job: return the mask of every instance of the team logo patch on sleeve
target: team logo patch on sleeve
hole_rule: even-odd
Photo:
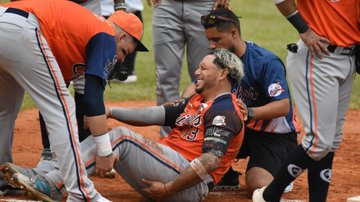
[[[225,120],[225,116],[216,116],[213,120],[212,124],[216,126],[224,126],[226,125]]]
[[[283,90],[279,82],[271,84],[268,88],[268,93],[270,97],[274,97],[279,96],[283,91],[284,93],[284,88]]]
[[[105,79],[107,80],[109,76],[114,69],[116,62],[117,62],[116,55],[115,55],[112,60],[110,60],[108,59],[105,65],[103,73]]]

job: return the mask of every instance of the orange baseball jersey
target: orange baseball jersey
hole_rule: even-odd
[[[106,80],[116,61],[116,52],[115,33],[114,29],[108,21],[102,17],[94,14],[90,11],[70,1],[48,0],[30,0],[26,1],[20,1],[8,3],[1,6],[17,8],[34,14],[37,18],[40,24],[40,29],[51,49],[59,65],[66,82],[69,82],[75,78],[85,73],[94,75],[102,78]]]
[[[357,19],[360,19],[360,10],[352,9],[347,8],[354,7],[359,7],[360,2],[357,0],[302,0],[298,0],[297,4],[299,11],[308,24],[317,34],[326,38],[330,40],[331,44],[337,45],[345,47],[356,44],[360,43],[360,21]],[[323,6],[326,4],[331,6]]]
[[[173,107],[175,110],[170,107],[166,107],[166,120],[168,121],[170,116],[173,117],[177,117],[172,126],[174,126],[168,137],[160,140],[163,144],[168,146],[177,151],[190,161],[200,156],[203,152],[202,148],[204,139],[205,130],[210,126],[223,127],[235,134],[229,143],[225,154],[219,167],[210,174],[212,177],[215,184],[218,182],[227,171],[238,153],[243,141],[244,129],[243,117],[236,103],[236,97],[232,94],[228,94],[222,95],[213,100],[204,103],[202,97],[198,94],[194,95],[187,103],[188,104],[183,103]]]

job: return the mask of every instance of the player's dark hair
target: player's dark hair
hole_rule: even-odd
[[[231,31],[231,29],[235,28],[239,33],[241,36],[240,22],[238,17],[230,10],[226,8],[218,8],[220,9],[213,10],[207,15],[206,15],[201,18],[208,18],[208,19],[214,16],[219,17],[218,20],[215,20],[214,23],[206,23],[206,21],[202,21],[202,25],[203,25],[205,29],[211,28],[216,26],[218,32],[224,32]]]

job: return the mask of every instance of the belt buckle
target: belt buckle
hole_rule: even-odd
[[[344,55],[351,55],[354,49],[354,47],[343,47],[341,53],[339,54]]]

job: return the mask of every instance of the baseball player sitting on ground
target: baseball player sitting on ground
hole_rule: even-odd
[[[15,119],[20,108],[25,90],[36,104],[44,118],[49,132],[50,141],[52,150],[56,153],[58,166],[69,194],[69,201],[107,201],[94,188],[92,183],[86,174],[84,165],[81,160],[76,122],[74,101],[66,87],[65,83],[81,75],[85,75],[84,104],[89,110],[85,115],[98,149],[97,156],[97,172],[103,173],[112,169],[115,158],[111,149],[103,100],[103,94],[108,76],[112,71],[116,58],[122,60],[135,49],[147,50],[139,41],[142,34],[142,24],[135,15],[117,12],[110,17],[109,21],[97,16],[73,2],[52,0],[46,1],[38,0],[7,3],[0,6],[0,129],[0,163],[11,162],[12,158],[11,154],[12,138]]]
[[[119,159],[115,163],[115,169],[134,189],[147,198],[168,201],[201,201],[207,196],[213,185],[217,183],[230,167],[241,146],[243,138],[243,118],[236,101],[236,97],[231,92],[231,86],[243,77],[243,67],[239,58],[234,54],[224,49],[219,49],[204,57],[195,73],[197,78],[196,90],[197,94],[172,105],[138,108],[112,108],[107,110],[110,117],[129,124],[141,126],[152,125],[165,125],[174,127],[168,137],[161,139],[159,143],[144,137],[124,127],[118,127],[109,132],[115,157]],[[54,167],[49,167],[47,173],[37,173],[31,169],[26,169],[7,163],[2,166],[1,170],[8,176],[12,177],[25,187],[33,186],[34,181],[42,181],[43,187],[47,187],[47,195],[56,200],[60,199],[63,195],[58,186],[61,181],[58,170]],[[88,174],[93,174],[95,165],[96,149],[94,138],[90,136],[80,144]],[[36,197],[40,194],[34,189],[29,189]]]
[[[245,158],[250,157],[247,167],[245,177],[246,187],[250,197],[255,189],[269,184],[278,171],[281,164],[285,161],[287,154],[295,148],[297,144],[297,126],[291,103],[291,98],[290,93],[286,79],[285,69],[283,64],[279,58],[271,52],[250,41],[244,41],[241,36],[239,19],[231,10],[224,8],[212,11],[207,15],[203,16],[201,20],[202,24],[205,28],[205,32],[210,44],[210,49],[221,48],[227,48],[237,55],[242,61],[244,65],[245,76],[241,81],[232,86],[232,90],[237,96],[241,108],[247,118],[245,129],[244,143],[237,158]],[[224,189],[231,190],[239,189],[239,173],[230,169],[224,177],[214,189],[218,190]],[[190,87],[184,92],[183,96],[191,95],[193,92]],[[287,189],[290,191],[292,185]]]

